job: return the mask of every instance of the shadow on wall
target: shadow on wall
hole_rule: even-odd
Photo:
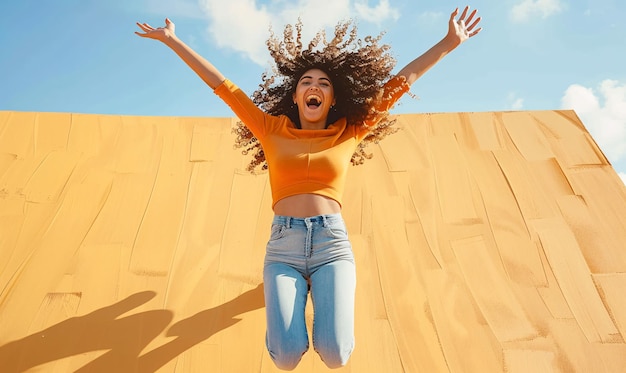
[[[167,331],[166,335],[175,339],[144,354],[139,355],[149,343],[164,331],[173,319],[173,312],[169,310],[152,310],[135,314],[121,318],[118,317],[146,303],[156,296],[156,292],[148,291],[134,294],[119,302],[82,316],[71,318],[19,340],[10,342],[0,347],[0,366],[3,372],[21,372],[42,364],[83,353],[101,350],[109,350],[101,356],[87,364],[77,371],[120,371],[154,372],[187,350],[218,332],[235,324],[241,320],[234,316],[264,307],[263,284],[256,287],[225,303],[213,308],[205,310],[172,325]]]

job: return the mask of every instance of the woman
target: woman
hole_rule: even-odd
[[[457,20],[458,8],[450,15],[447,36],[392,77],[391,71],[396,63],[388,53],[389,46],[378,44],[381,37],[356,39],[356,27],[350,28],[350,22],[337,25],[333,39],[329,43],[320,32],[305,49],[301,41],[301,22],[297,23],[295,40],[292,26],[286,26],[282,42],[272,34],[267,42],[268,48],[276,64],[273,74],[262,76],[263,83],[251,98],[225,77],[210,63],[176,37],[174,24],[168,18],[164,27],[154,28],[147,24],[137,24],[143,32],[136,32],[139,36],[159,40],[169,47],[207,83],[230,107],[243,123],[235,129],[238,136],[236,143],[254,154],[250,169],[260,166],[268,168],[272,192],[274,217],[264,263],[264,283],[267,323],[266,344],[271,357],[280,369],[293,370],[309,347],[305,319],[305,306],[309,290],[314,306],[313,342],[315,349],[328,367],[335,368],[345,365],[354,347],[354,297],[356,280],[354,258],[341,213],[341,201],[348,163],[359,164],[368,156],[363,149],[364,143],[378,140],[393,131],[387,112],[416,80],[448,53],[482,29],[477,27],[480,19],[466,7]]]

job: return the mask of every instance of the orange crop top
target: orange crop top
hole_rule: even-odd
[[[293,195],[309,193],[322,195],[335,200],[341,205],[346,176],[350,160],[360,141],[366,136],[370,126],[376,123],[366,123],[367,126],[347,125],[347,120],[343,118],[330,125],[327,129],[315,130],[297,129],[292,121],[285,115],[273,116],[259,109],[245,93],[228,79],[213,90],[233,111],[259,140],[263,148],[268,166],[273,201],[272,207],[281,199]],[[403,78],[397,77],[385,84],[385,91],[392,93],[390,98],[380,110],[387,110],[410,88]]]

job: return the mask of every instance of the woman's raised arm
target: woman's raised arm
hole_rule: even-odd
[[[162,42],[169,47],[209,86],[214,89],[223,82],[225,78],[214,65],[201,56],[176,36],[175,31],[175,24],[166,18],[164,27],[155,28],[146,23],[137,23],[138,27],[144,32],[134,32],[140,36],[146,38],[154,39]]]
[[[444,38],[423,54],[411,62],[398,72],[397,76],[404,76],[408,84],[412,84],[446,55],[462,43],[480,32],[482,28],[476,27],[482,18],[479,17],[475,19],[476,9],[468,14],[470,6],[466,6],[458,20],[456,18],[459,12],[458,8],[451,14],[448,23],[448,32]]]

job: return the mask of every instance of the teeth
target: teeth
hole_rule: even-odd
[[[319,106],[320,105],[322,101],[321,97],[320,97],[316,95],[310,95],[312,96],[308,96],[306,100],[307,105],[315,105]]]

